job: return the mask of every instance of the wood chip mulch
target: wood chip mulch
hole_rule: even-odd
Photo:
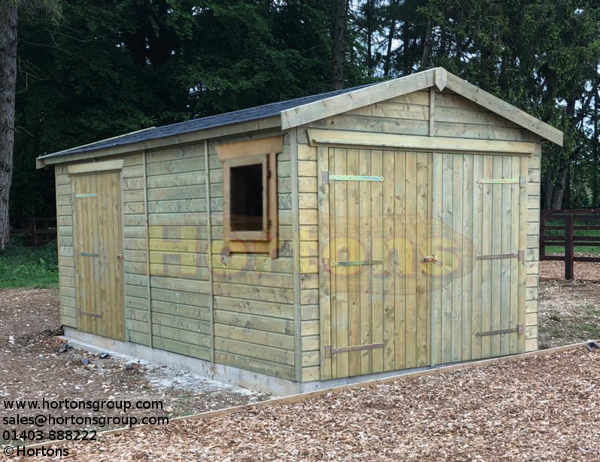
[[[167,426],[136,430],[107,437],[98,442],[70,445],[69,460],[102,462],[107,461],[264,461],[281,460],[434,461],[511,460],[546,461],[583,461],[600,460],[600,353],[589,353],[582,346],[576,350],[506,362],[439,375],[410,379],[313,398],[301,403],[269,406],[208,419],[174,422]]]

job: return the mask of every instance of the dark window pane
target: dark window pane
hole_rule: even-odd
[[[263,207],[263,164],[258,164],[230,168],[230,175],[231,180],[230,191],[231,192],[230,201],[231,227],[232,231],[263,231],[263,216],[264,212]]]

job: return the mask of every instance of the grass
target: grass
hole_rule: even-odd
[[[0,289],[15,288],[54,288],[58,287],[58,265],[57,248],[56,243],[50,243],[36,248],[24,246],[19,240],[13,239],[4,252],[0,253]]]
[[[573,251],[581,253],[600,253],[600,246],[575,246]],[[600,230],[575,230],[575,236],[600,236]],[[564,254],[565,250],[563,246],[546,246],[546,254]],[[546,230],[544,235],[564,236],[564,230]],[[548,220],[546,223],[547,226],[564,226],[564,221],[560,220]],[[593,222],[588,222],[577,220],[575,226],[581,225],[600,226],[600,222],[595,221]]]

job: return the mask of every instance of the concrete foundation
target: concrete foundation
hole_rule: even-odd
[[[212,364],[208,361],[181,355],[132,343],[119,341],[76,330],[76,329],[64,326],[65,337],[71,346],[95,353],[102,352],[107,352],[114,356],[123,356],[145,360],[156,364],[183,369],[200,376],[256,391],[271,394],[275,396],[285,396],[361,382],[402,375],[429,368],[412,369],[403,371],[394,371],[340,379],[300,383],[240,369],[235,367],[219,364]]]

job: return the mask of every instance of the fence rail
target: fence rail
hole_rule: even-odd
[[[598,247],[600,252],[600,232],[596,235],[582,235],[580,231],[600,231],[600,209],[567,209],[563,210],[542,210],[540,218],[540,260],[565,261],[565,279],[570,280],[574,279],[574,262],[600,262],[600,257],[580,256],[575,256],[574,248],[579,246],[592,247]],[[564,249],[564,255],[547,255],[547,246],[557,246]],[[556,222],[563,222],[558,226]]]
[[[53,241],[57,238],[57,217],[32,217],[13,220],[11,223],[11,228],[10,232],[11,236],[16,235],[25,235],[30,236],[28,244],[35,247]]]

